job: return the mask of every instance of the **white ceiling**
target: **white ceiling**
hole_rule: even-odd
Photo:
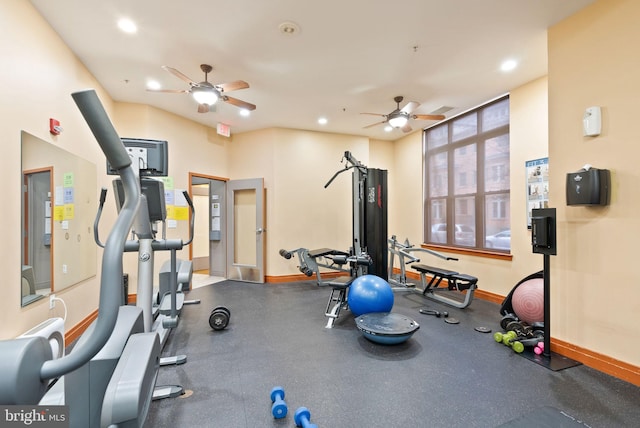
[[[307,0],[185,0],[181,1],[135,0],[30,0],[36,8],[116,101],[148,104],[213,127],[219,122],[229,124],[233,133],[272,127],[282,127],[359,135],[380,139],[397,139],[403,135],[400,130],[385,132],[383,126],[363,127],[384,119],[358,113],[369,112],[387,114],[395,109],[394,96],[404,95],[404,103],[416,101],[422,104],[414,113],[429,114],[444,106],[455,107],[445,114],[449,117],[502,94],[547,73],[546,28],[590,4],[593,0],[333,0],[311,2]],[[218,105],[215,112],[197,114],[197,105],[190,95],[148,92],[145,85],[149,79],[157,80],[166,89],[188,89],[188,84],[160,68],[166,65],[177,69],[198,83],[205,78],[199,67],[203,62],[215,67],[208,80],[215,84],[244,79],[251,88],[230,92],[230,96],[255,104],[258,108],[248,117],[240,117],[238,107],[223,103]],[[123,34],[115,23],[123,16],[134,20],[139,28],[135,35]],[[507,59],[516,59],[520,65],[510,73],[500,72],[500,64]],[[278,27],[285,22],[293,22],[301,29],[292,35],[282,33]],[[412,120],[413,129],[419,129],[435,122]],[[320,115],[328,119],[326,126],[316,123]]]

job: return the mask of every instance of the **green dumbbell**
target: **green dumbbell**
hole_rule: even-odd
[[[504,343],[502,344],[508,345],[508,342],[516,338],[517,336],[515,332],[514,331],[510,331],[505,333],[498,332],[494,333],[494,340],[499,343]]]
[[[504,345],[512,348],[516,353],[520,353],[524,351],[524,346],[522,342],[516,340],[518,336],[516,332],[510,331],[505,333],[497,332],[494,335],[494,340],[499,343],[503,343]]]

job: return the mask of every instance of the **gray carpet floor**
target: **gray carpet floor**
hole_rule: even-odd
[[[187,354],[187,364],[161,368],[157,384],[181,384],[187,392],[182,397],[152,402],[146,427],[214,427],[219,428],[294,427],[294,411],[302,405],[310,409],[311,421],[321,427],[460,427],[535,426],[536,412],[540,412],[539,424],[556,413],[572,424],[594,427],[635,427],[640,423],[640,388],[582,365],[555,372],[526,359],[494,341],[492,335],[475,331],[480,326],[500,331],[498,305],[477,299],[465,310],[455,309],[410,292],[396,292],[393,312],[411,317],[420,324],[420,329],[406,342],[395,345],[380,345],[367,340],[356,327],[353,315],[344,310],[332,329],[326,329],[325,309],[330,289],[317,287],[312,281],[280,284],[258,284],[224,281],[188,292],[187,299],[201,299],[201,304],[184,307],[180,323],[165,346],[164,355]],[[271,414],[270,390],[275,386],[283,386],[289,411],[287,418],[275,420]],[[211,310],[222,304],[231,310],[230,324],[223,331],[213,331],[207,323]],[[460,324],[448,324],[441,318],[420,314],[417,310],[424,307],[443,311],[460,320]],[[560,419],[557,426],[565,426]]]

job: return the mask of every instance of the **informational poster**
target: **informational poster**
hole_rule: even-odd
[[[213,194],[211,197],[211,222],[210,239],[212,240],[219,241],[221,238],[221,225],[222,227],[221,218],[221,210],[220,195]]]
[[[527,226],[530,230],[531,224],[532,210],[538,208],[548,208],[549,196],[549,171],[548,158],[543,158],[539,159],[526,161],[525,165],[526,169],[527,213]]]

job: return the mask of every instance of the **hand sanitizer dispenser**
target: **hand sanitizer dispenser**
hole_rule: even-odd
[[[583,118],[583,130],[584,136],[588,136],[592,137],[600,135],[601,131],[601,108],[598,106],[593,106],[586,109]]]

